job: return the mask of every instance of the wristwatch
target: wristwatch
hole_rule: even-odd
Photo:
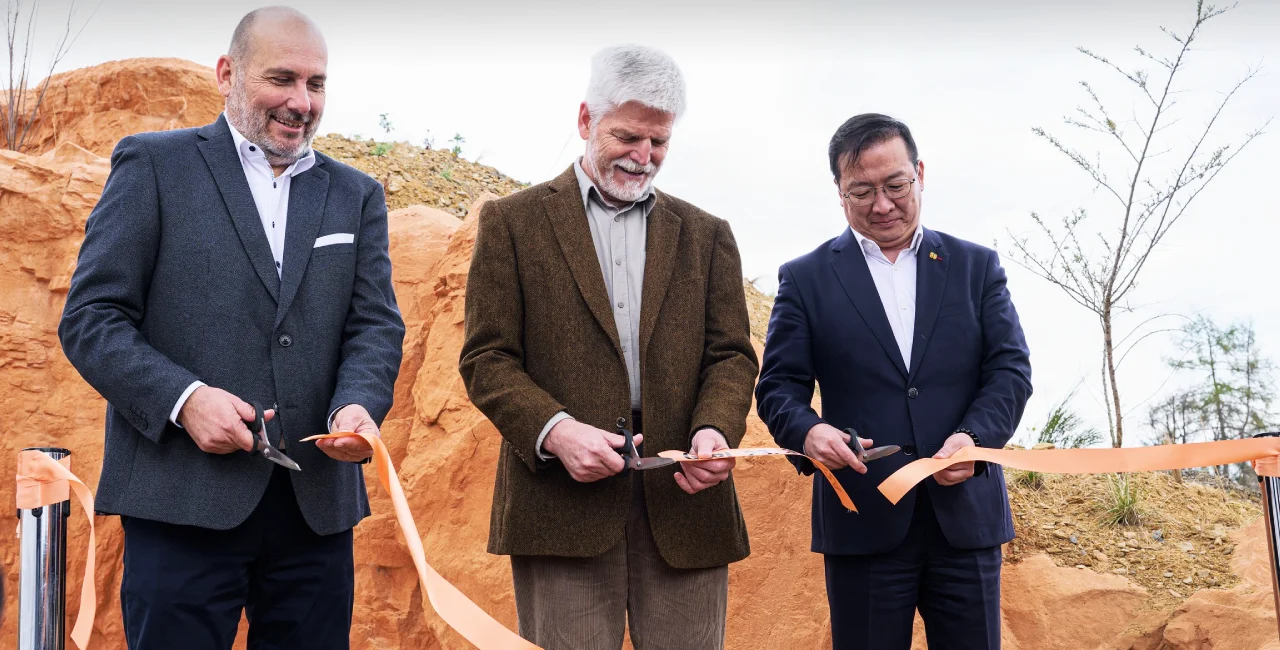
[[[978,435],[968,428],[961,427],[955,429],[953,433],[962,433],[968,435],[972,440],[975,446],[980,447],[982,446]],[[974,476],[978,476],[984,474],[987,469],[987,463],[984,461],[974,461]]]

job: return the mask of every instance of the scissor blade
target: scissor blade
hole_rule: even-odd
[[[866,450],[865,454],[863,458],[863,462],[867,462],[891,455],[900,451],[900,447],[896,445],[887,445]]]
[[[646,470],[673,464],[678,461],[673,459],[658,457],[636,458],[633,457],[628,459],[628,465],[634,469],[639,470]]]
[[[269,460],[294,471],[301,471],[300,466],[294,461],[268,444],[262,450],[263,456]]]

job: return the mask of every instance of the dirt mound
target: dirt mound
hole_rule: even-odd
[[[357,167],[383,183],[390,210],[420,204],[462,217],[466,215],[468,207],[485,192],[501,196],[515,192],[527,186],[504,175],[493,168],[468,161],[446,150],[428,149],[401,142],[390,143],[351,139],[340,135],[332,134],[315,139],[313,148],[334,158]]]

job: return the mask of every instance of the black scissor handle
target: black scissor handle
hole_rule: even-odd
[[[639,455],[634,444],[634,437],[632,431],[625,427],[618,427],[619,432],[624,438],[624,445],[618,450],[624,462],[624,468],[621,473],[624,474],[630,470],[630,465],[627,461],[632,458],[638,459]]]
[[[852,427],[846,427],[842,432],[849,434],[851,438],[848,444],[854,452],[855,456],[861,461],[866,456],[866,451],[859,438],[859,435],[856,429]]]
[[[249,453],[252,455],[259,453],[259,436],[265,435],[265,412],[257,402],[249,402],[249,404],[254,410],[253,420],[246,423],[247,427],[253,436],[254,440],[253,450]]]

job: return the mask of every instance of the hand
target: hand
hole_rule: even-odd
[[[807,434],[803,447],[805,454],[817,460],[830,469],[850,467],[859,473],[865,474],[867,470],[864,464],[858,459],[850,446],[851,436],[825,423],[820,422],[812,427]],[[873,443],[873,439],[859,438],[864,448],[870,448]]]
[[[687,494],[693,494],[722,482],[728,478],[736,464],[736,458],[729,458],[697,462],[681,463],[681,471],[674,473],[675,481]],[[730,448],[722,434],[713,429],[701,429],[693,436],[690,453],[700,458],[706,458],[716,451]]]
[[[933,476],[940,485],[949,486],[961,483],[974,475],[974,461],[967,461],[937,472]],[[945,442],[942,448],[932,457],[942,459],[949,458],[962,448],[968,446],[975,446],[972,438],[967,433],[953,433]]]
[[[625,445],[625,439],[622,435],[610,433],[572,419],[564,419],[554,425],[543,441],[544,450],[559,458],[574,480],[583,483],[592,482],[620,473],[626,465],[617,450]],[[643,435],[635,435],[633,441],[636,446],[643,442]]]
[[[319,449],[332,459],[343,462],[359,462],[371,457],[374,451],[363,438],[353,436],[341,438],[317,440],[316,444]],[[350,404],[339,409],[334,415],[332,423],[332,431],[350,431],[358,433],[366,433],[378,436],[380,433],[376,424],[365,408],[357,404]]]
[[[245,423],[254,420],[254,411],[252,406],[227,391],[209,386],[200,386],[188,396],[176,419],[203,452],[217,454],[226,454],[241,450],[250,452],[254,450],[256,442]],[[264,412],[264,419],[270,421],[276,412],[270,409]]]

